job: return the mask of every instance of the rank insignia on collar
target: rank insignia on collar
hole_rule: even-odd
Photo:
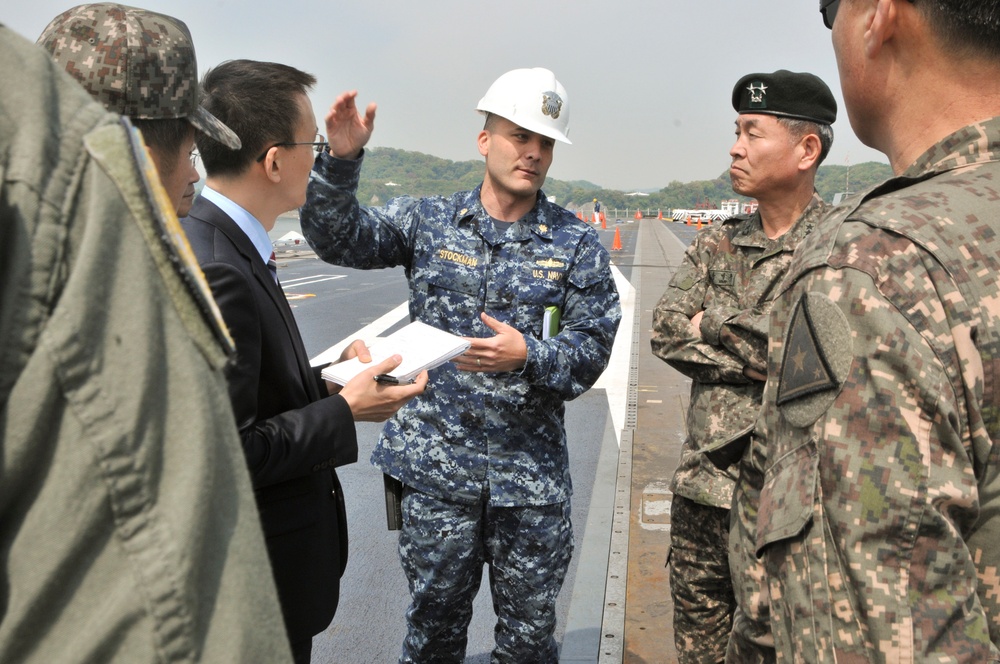
[[[540,232],[545,233],[549,230],[546,224],[540,224],[538,227]]]
[[[553,258],[547,258],[549,259],[539,260],[535,263],[541,267],[548,268],[552,269],[565,267],[565,263],[561,261],[557,260]]]

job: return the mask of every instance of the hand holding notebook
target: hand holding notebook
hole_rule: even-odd
[[[364,363],[356,358],[327,366],[322,373],[323,379],[343,386],[352,378],[377,363],[395,354],[402,356],[402,363],[394,370],[387,375],[391,382],[402,383],[411,382],[421,371],[434,368],[462,353],[469,347],[469,342],[465,339],[418,321],[414,321],[386,337],[379,337],[372,342],[369,347],[372,363]]]

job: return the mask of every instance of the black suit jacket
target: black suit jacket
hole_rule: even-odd
[[[269,554],[290,640],[295,643],[323,631],[333,619],[339,598],[339,580],[347,561],[347,526],[344,500],[334,467],[357,461],[358,452],[353,416],[344,398],[328,395],[318,370],[311,367],[296,323],[283,293],[246,234],[218,207],[200,196],[182,224],[236,345],[237,356],[227,372],[230,395],[254,487]]]

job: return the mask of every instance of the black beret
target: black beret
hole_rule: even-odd
[[[837,105],[832,93],[826,84],[819,78],[812,74],[779,70],[772,73],[757,73],[746,75],[739,80],[733,89],[732,102],[734,109],[741,114],[766,114],[800,119],[828,125],[836,121]]]

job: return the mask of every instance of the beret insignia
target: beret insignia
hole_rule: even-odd
[[[747,88],[750,97],[749,102],[750,108],[767,108],[765,96],[766,96],[767,86],[761,81],[749,83]]]

